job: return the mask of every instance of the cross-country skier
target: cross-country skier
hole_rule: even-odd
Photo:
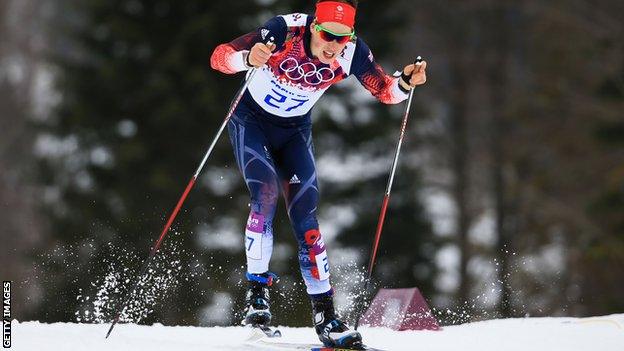
[[[313,106],[330,86],[352,75],[382,103],[395,104],[405,100],[411,88],[426,82],[426,61],[419,65],[407,65],[399,77],[388,76],[375,61],[372,53],[364,41],[355,36],[354,28],[357,0],[319,1],[314,15],[295,13],[272,18],[259,29],[217,47],[211,57],[211,67],[228,75],[259,67],[227,125],[236,160],[251,195],[251,210],[247,221],[245,248],[247,259],[247,278],[249,285],[246,300],[245,324],[267,326],[271,320],[268,289],[277,278],[269,270],[269,262],[272,252],[272,224],[281,187],[286,203],[287,210],[299,247],[298,253],[301,272],[312,303],[315,329],[321,341],[328,347],[356,347],[362,343],[360,333],[350,329],[335,314],[326,249],[317,219],[317,210],[319,195],[313,150],[310,113]],[[269,38],[273,38],[273,43],[267,45]]]

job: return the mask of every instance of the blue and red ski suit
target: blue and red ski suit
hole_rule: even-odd
[[[317,295],[331,292],[329,263],[317,218],[319,192],[312,137],[310,112],[315,103],[330,86],[352,75],[381,102],[389,104],[399,103],[407,98],[408,93],[399,86],[398,77],[387,75],[376,62],[368,46],[359,38],[354,38],[332,64],[324,64],[314,57],[309,49],[313,16],[299,13],[273,17],[259,29],[217,47],[211,56],[211,67],[229,75],[248,69],[243,58],[253,45],[270,37],[275,39],[276,48],[266,65],[257,70],[228,124],[228,130],[237,163],[251,195],[251,208],[245,232],[246,236],[247,273],[260,274],[268,271],[273,244],[272,225],[280,190],[284,196],[288,215],[298,243],[300,268],[309,295]]]

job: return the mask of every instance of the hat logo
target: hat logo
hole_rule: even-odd
[[[339,5],[337,6],[336,7],[336,11],[334,14],[334,18],[339,21],[341,21],[344,17],[344,10],[343,6]]]

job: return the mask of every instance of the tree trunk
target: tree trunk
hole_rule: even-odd
[[[468,189],[469,183],[467,161],[469,155],[466,125],[467,105],[467,66],[462,51],[454,55],[455,59],[451,66],[455,93],[452,104],[450,129],[453,142],[451,153],[451,167],[454,177],[454,183],[452,187],[452,195],[455,201],[457,210],[457,236],[460,253],[460,261],[459,274],[460,284],[457,298],[459,304],[467,305],[470,293],[470,281],[467,270],[468,261],[470,256],[468,233],[470,222],[470,216],[468,212]]]
[[[504,175],[506,160],[504,140],[506,140],[507,128],[505,120],[505,113],[508,84],[506,77],[507,73],[510,35],[508,17],[509,9],[501,4],[488,13],[490,27],[497,29],[490,32],[492,41],[487,59],[488,67],[488,76],[490,91],[490,101],[492,112],[490,124],[490,150],[492,157],[492,164],[491,175],[495,217],[496,247],[496,259],[498,263],[497,277],[501,288],[501,295],[497,305],[498,312],[501,316],[508,317],[512,315],[510,276],[510,265],[511,241],[509,221],[508,191]]]

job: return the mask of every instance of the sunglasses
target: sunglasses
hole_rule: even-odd
[[[339,44],[344,44],[351,40],[356,35],[354,30],[350,33],[336,33],[326,28],[319,24],[314,25],[315,30],[319,33],[321,39],[327,42],[335,41]]]

